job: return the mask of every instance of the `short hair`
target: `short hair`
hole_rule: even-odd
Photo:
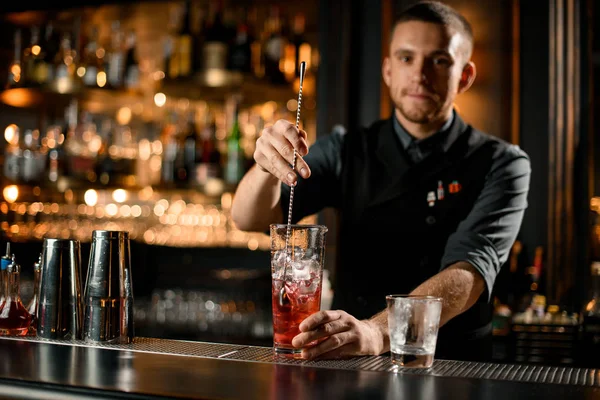
[[[427,22],[442,25],[450,28],[465,36],[471,45],[468,53],[469,59],[474,43],[474,39],[472,27],[465,17],[449,5],[436,1],[429,0],[427,1],[421,1],[406,8],[398,14],[392,27],[393,33],[398,24],[410,21],[416,21]]]

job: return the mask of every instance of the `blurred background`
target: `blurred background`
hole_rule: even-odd
[[[2,168],[0,182],[0,254],[8,241],[22,268],[22,298],[26,302],[33,289],[33,264],[38,258],[44,236],[80,239],[84,274],[93,229],[127,230],[131,234],[136,336],[142,336],[252,344],[271,346],[269,239],[266,234],[239,231],[228,216],[235,187],[253,161],[254,142],[263,129],[280,118],[296,120],[299,61],[307,61],[300,125],[308,132],[309,143],[341,126],[365,125],[391,115],[392,106],[380,72],[395,14],[415,0],[316,1],[289,2],[274,0],[90,1],[59,0],[38,7],[28,2],[4,2],[0,7],[0,155]],[[600,347],[600,281],[597,215],[600,191],[597,127],[600,57],[600,5],[594,0],[446,0],[471,21],[475,35],[474,59],[478,73],[474,87],[458,98],[456,106],[465,120],[478,128],[520,146],[530,155],[533,171],[528,208],[519,238],[496,284],[495,358],[499,361],[576,365],[593,364],[590,349]],[[328,225],[327,277],[335,277],[337,216],[329,209],[303,220]],[[324,286],[323,308],[328,308],[332,292]]]

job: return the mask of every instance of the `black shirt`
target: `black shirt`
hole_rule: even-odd
[[[495,280],[502,266],[508,258],[511,247],[518,233],[527,204],[527,197],[531,172],[528,155],[516,145],[508,145],[506,150],[494,157],[483,188],[475,204],[468,215],[448,238],[440,265],[440,270],[460,261],[468,262],[481,274],[485,281],[488,297],[490,299]],[[310,147],[310,151],[304,158],[311,169],[311,175],[309,179],[313,185],[306,186],[307,190],[315,190],[310,195],[302,196],[303,202],[294,202],[293,216],[295,221],[317,212],[326,207],[340,208],[340,199],[333,194],[333,188],[338,187],[342,165],[341,151],[344,143],[346,131],[339,126],[330,134],[320,138]],[[418,152],[408,152],[414,164],[422,162],[435,150],[443,151],[444,136],[452,122],[452,118],[439,132],[424,140],[417,141],[408,134],[393,116],[395,130],[404,150],[416,145]],[[282,184],[282,210],[287,213],[289,197],[289,186]]]

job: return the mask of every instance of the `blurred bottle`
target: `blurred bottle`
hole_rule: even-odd
[[[50,182],[55,183],[58,181],[59,177],[68,175],[68,170],[65,150],[64,148],[65,132],[68,130],[63,130],[60,125],[55,124],[48,127],[46,134],[46,142],[48,150],[47,157],[48,173],[47,177]]]
[[[306,23],[304,14],[300,12],[294,16],[291,42],[294,47],[294,53],[295,75],[297,78],[300,74],[300,63],[305,60],[307,64],[307,69],[310,65],[311,57],[311,47],[306,38],[305,33],[305,25]]]
[[[118,89],[123,87],[124,77],[125,50],[124,41],[124,36],[120,21],[116,20],[111,23],[111,31],[110,46],[107,52],[108,62],[108,67],[106,73],[106,78],[107,86],[114,89]],[[102,87],[103,86],[101,80],[98,80],[98,85]]]
[[[161,183],[166,186],[170,186],[174,183],[175,175],[175,161],[177,156],[178,146],[176,138],[176,117],[173,113],[169,112],[165,118],[160,137],[164,148],[161,166]]]
[[[167,28],[168,33],[164,38],[163,46],[164,66],[164,72],[166,76],[171,79],[176,79],[179,75],[179,55],[176,49],[176,33],[179,16],[177,7],[170,7]]]
[[[19,145],[21,138],[21,133],[19,127],[14,124],[10,126],[12,129],[12,136],[6,145],[4,150],[3,171],[4,177],[11,181],[16,182],[20,181],[22,166],[22,151]]]
[[[23,50],[23,64],[24,84],[27,86],[34,87],[39,86],[39,82],[36,76],[36,67],[41,59],[42,58],[40,42],[40,30],[39,26],[33,26],[30,30],[30,41],[28,46]]]
[[[105,73],[104,68],[104,63],[102,58],[98,57],[99,41],[99,31],[97,26],[92,26],[88,42],[86,44],[81,58],[82,60],[81,64],[83,75],[82,79],[85,86],[90,87],[98,87],[98,73]]]
[[[39,151],[39,143],[40,135],[39,130],[27,130],[24,132],[23,139],[20,144],[21,148],[22,159],[21,161],[22,165],[20,177],[20,180],[27,183],[39,183],[43,175],[43,171],[45,170],[45,155]]]
[[[205,114],[205,121],[204,126],[201,132],[200,157],[199,163],[197,169],[197,182],[201,185],[205,185],[212,180],[221,178],[221,154],[218,148],[215,135],[216,133],[216,125],[214,117],[210,111]]]
[[[270,7],[270,12],[265,24],[265,30],[269,33],[263,50],[265,55],[265,73],[266,77],[271,83],[278,84],[282,84],[287,83],[285,76],[280,66],[281,62],[283,58],[286,41],[282,31],[283,25],[278,6],[274,5]]]
[[[59,45],[58,39],[52,22],[48,22],[43,29],[43,35],[41,39],[40,50],[40,54],[35,65],[34,76],[39,85],[43,86],[49,83],[54,78],[53,62],[60,46]]]
[[[235,100],[234,103],[232,125],[229,136],[227,140],[227,160],[225,168],[225,179],[226,183],[236,185],[241,179],[245,171],[245,159],[243,150],[241,144],[242,135],[238,118],[239,110],[239,101]]]
[[[190,9],[190,28],[192,41],[191,52],[192,74],[202,69],[203,61],[203,49],[205,37],[204,26],[206,25],[207,11],[206,4],[203,3],[193,2]]]
[[[199,136],[196,128],[194,112],[190,112],[188,117],[183,147],[184,157],[184,165],[187,184],[197,184],[196,168],[198,161],[197,156],[199,145]]]
[[[179,65],[178,76],[184,78],[191,76],[193,63],[193,39],[190,26],[191,10],[191,0],[186,0],[184,6],[184,11],[182,16],[181,27],[175,39],[175,50],[178,54]]]
[[[102,143],[98,153],[96,167],[96,174],[100,183],[104,185],[112,185],[117,182],[117,178],[116,174],[118,169],[115,160],[110,153],[110,150],[114,143],[113,136],[114,138],[113,125],[111,119],[105,119],[101,125],[100,134],[102,138]]]
[[[250,35],[249,28],[244,16],[241,15],[237,25],[235,37],[229,51],[228,69],[248,73],[252,71],[252,63],[251,44],[253,39]]]
[[[203,49],[203,57],[204,61],[203,70],[223,70],[227,68],[228,46],[228,30],[224,23],[223,6],[222,1],[219,0],[210,2],[209,16],[205,28],[205,41]]]
[[[128,33],[126,41],[125,69],[124,84],[127,89],[134,90],[139,87],[140,74],[136,48],[137,38],[135,31],[131,30]]]
[[[75,67],[71,36],[68,32],[63,32],[61,38],[59,51],[56,53],[53,64],[54,78],[54,84],[56,85],[56,89],[60,92],[68,92],[73,89],[73,80]]]
[[[8,88],[18,87],[23,85],[23,68],[21,60],[22,44],[22,34],[21,29],[16,29],[14,33],[13,50],[13,57],[9,69],[9,73],[7,83]]]

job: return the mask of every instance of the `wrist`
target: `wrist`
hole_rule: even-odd
[[[387,321],[383,321],[380,319],[376,319],[372,318],[364,321],[370,328],[373,333],[373,339],[375,346],[376,353],[379,355],[389,351],[390,346],[389,343],[389,335]]]

